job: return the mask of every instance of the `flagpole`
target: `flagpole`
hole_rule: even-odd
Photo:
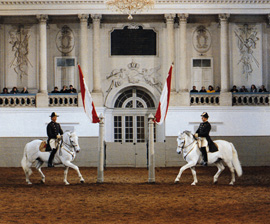
[[[98,159],[97,176],[97,183],[103,183],[104,181],[104,118],[102,114],[102,112],[99,117],[100,121],[99,122],[99,138],[98,155]]]
[[[153,114],[150,114],[148,118],[149,130],[149,148],[148,159],[149,163],[148,170],[148,183],[155,183],[155,158],[154,141],[154,118]]]

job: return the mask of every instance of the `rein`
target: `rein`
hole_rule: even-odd
[[[189,145],[185,146],[185,141],[184,143],[182,147],[181,148],[183,152],[183,149],[187,148],[193,144],[198,142],[195,140],[193,140]],[[183,155],[183,156],[186,161],[186,158],[190,152],[195,148],[193,146],[186,154],[186,155]],[[184,154],[184,152],[182,153]]]
[[[74,156],[76,152],[75,150],[70,150],[70,148],[76,149],[75,148],[75,146],[71,144],[69,144],[65,142],[62,140],[60,147],[60,149],[63,149],[71,155],[72,155],[72,158],[76,157]],[[63,144],[64,146],[65,147],[62,146]]]

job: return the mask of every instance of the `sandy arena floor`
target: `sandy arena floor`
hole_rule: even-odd
[[[69,170],[69,178],[70,186],[65,186],[63,182],[63,167],[56,168],[42,168],[46,178],[46,183],[41,185],[39,173],[34,169],[31,178],[33,185],[26,185],[24,174],[22,168],[0,168],[0,223],[122,223],[206,223],[246,223],[270,223],[270,167],[243,167],[243,177],[237,178],[235,186],[229,186],[230,176],[228,168],[221,174],[218,185],[212,185],[212,177],[216,171],[216,167],[197,167],[197,174],[199,182],[197,186],[190,186],[192,179],[190,170],[185,171],[178,185],[173,183],[179,168],[156,168],[156,184],[148,184],[148,169],[124,168],[107,168],[104,175],[105,183],[96,185],[97,168],[80,168],[81,172],[85,179],[86,184],[80,184],[77,175],[74,170]]]

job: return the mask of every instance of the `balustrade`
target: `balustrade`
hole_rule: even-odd
[[[0,97],[0,107],[35,107],[36,105],[36,95],[34,94],[1,94]]]
[[[258,106],[269,105],[269,93],[250,93],[246,92],[248,93],[233,93],[232,96],[232,105],[235,106]]]
[[[74,93],[63,93],[57,94],[59,93],[53,94],[50,93],[49,96],[49,105],[50,107],[59,106],[78,106],[78,94]]]
[[[190,105],[193,106],[199,106],[203,105],[212,106],[218,106],[220,103],[220,94],[218,93],[203,93],[197,92],[199,93],[190,93]]]

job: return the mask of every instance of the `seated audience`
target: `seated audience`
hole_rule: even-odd
[[[189,91],[191,92],[198,92],[198,90],[197,90],[195,85],[194,87],[193,85],[192,90]]]
[[[73,85],[70,85],[69,87],[69,91],[68,89],[69,93],[77,93],[77,91],[74,87],[73,89]]]
[[[65,86],[64,84],[63,89],[61,89],[60,93],[69,93],[69,92],[66,85]]]
[[[238,92],[238,90],[236,86],[237,85],[234,85],[230,92],[234,93],[237,92]]]
[[[259,92],[268,92],[265,87],[263,84],[259,90]]]
[[[13,87],[10,93],[11,94],[16,94],[20,92],[18,90],[17,87]]]
[[[26,87],[25,86],[21,92],[22,94],[26,94],[29,93]]]
[[[213,87],[214,86],[209,85],[207,92],[208,93],[214,93],[215,91]]]
[[[220,92],[220,87],[218,85],[215,90],[215,92]]]
[[[58,91],[58,87],[54,87],[54,90],[50,93],[61,93]]]
[[[3,92],[0,94],[9,94],[8,90],[5,86],[3,89]]]
[[[257,89],[255,85],[253,83],[251,86],[250,92],[257,92]]]
[[[206,90],[204,86],[202,86],[200,91],[198,92],[206,92]]]
[[[240,88],[240,92],[248,92],[248,91],[244,85]]]

